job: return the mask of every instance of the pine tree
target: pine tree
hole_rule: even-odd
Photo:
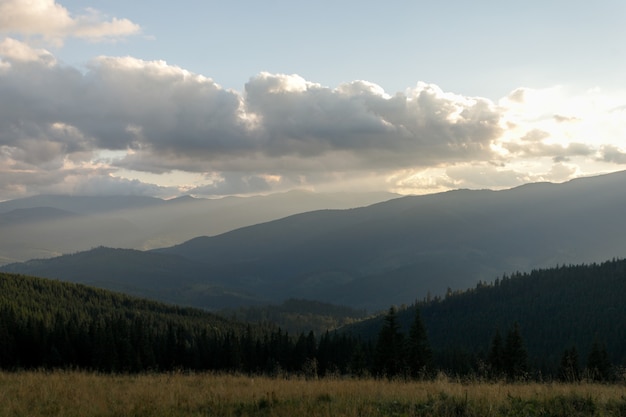
[[[411,326],[407,343],[406,359],[410,374],[413,378],[426,375],[431,366],[432,358],[432,351],[428,339],[426,330],[422,320],[420,312],[417,307],[413,324]]]

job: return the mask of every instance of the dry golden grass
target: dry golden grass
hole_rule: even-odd
[[[277,379],[228,375],[198,374],[101,375],[82,372],[22,372],[18,373],[0,373],[0,417],[77,416],[286,416],[466,416],[578,415],[626,415],[625,387],[620,385],[578,384],[501,384],[476,382],[465,384],[438,377],[436,381],[410,382],[364,379]]]

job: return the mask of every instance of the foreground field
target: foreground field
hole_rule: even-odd
[[[0,373],[0,416],[66,416],[222,416],[465,416],[626,416],[626,391],[623,385],[575,384],[507,384],[479,383],[463,384],[442,378],[426,382],[400,382],[381,380],[355,380],[327,379],[321,380],[253,378],[242,376],[195,374],[100,375],[80,372],[23,372],[19,373]]]

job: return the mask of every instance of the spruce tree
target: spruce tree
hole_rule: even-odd
[[[403,335],[400,331],[400,327],[397,320],[397,313],[395,307],[392,306],[385,317],[383,326],[379,333],[376,346],[375,355],[375,373],[380,376],[386,376],[390,378],[398,375],[404,368],[405,364],[404,362]]]
[[[432,358],[432,351],[428,339],[426,329],[423,323],[419,309],[417,307],[415,317],[410,329],[407,345],[406,359],[410,374],[413,378],[426,375],[431,366]]]
[[[359,377],[363,377],[367,375],[367,360],[366,355],[364,351],[362,343],[358,343],[357,342],[350,358],[349,367],[350,373],[354,375]]]
[[[488,362],[491,372],[491,377],[498,377],[502,375],[504,371],[504,347],[502,338],[499,330],[497,330],[492,340],[488,356]]]
[[[580,371],[578,361],[578,353],[575,347],[570,348],[572,349],[566,349],[563,353],[560,364],[559,369],[559,380],[566,382],[575,382],[579,380],[580,376]]]
[[[508,332],[504,348],[503,356],[504,362],[504,369],[508,377],[513,380],[517,380],[524,376],[528,369],[528,359],[527,354],[517,321],[514,325],[513,329]]]
[[[598,341],[594,341],[587,361],[587,370],[593,380],[598,381],[607,381],[610,379],[611,363],[609,359],[608,354],[603,344],[599,343]]]

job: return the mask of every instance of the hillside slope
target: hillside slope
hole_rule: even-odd
[[[170,369],[175,366],[184,364],[185,356],[181,352],[202,347],[189,346],[191,341],[204,339],[221,340],[224,334],[243,334],[246,328],[243,324],[200,310],[173,306],[81,285],[25,276],[0,273],[0,368],[7,369],[66,367],[111,371],[136,371],[152,369]]]
[[[430,195],[400,198],[356,209],[313,211],[239,229],[213,237],[199,237],[176,246],[150,251],[151,256],[174,256],[194,265],[184,275],[171,271],[170,281],[181,280],[180,290],[189,296],[186,304],[208,308],[264,302],[280,302],[289,298],[303,298],[373,310],[383,309],[394,303],[410,303],[428,294],[444,294],[448,288],[459,289],[473,287],[479,280],[488,281],[505,272],[529,270],[563,264],[601,261],[626,254],[626,223],[622,220],[626,207],[626,171],[597,177],[583,178],[560,184],[538,183],[502,191],[476,190],[460,190]],[[113,266],[98,261],[66,256],[49,261],[30,262],[4,266],[3,270],[68,279],[67,271],[73,270],[75,279],[81,280]],[[118,281],[120,287],[129,286],[150,291],[150,286],[134,284],[147,281],[140,271],[130,268],[142,254],[137,253],[135,257],[126,257],[109,276]],[[224,288],[225,299],[194,297],[187,277],[192,277],[198,289],[205,285]],[[59,275],[61,264],[64,276]]]
[[[534,368],[539,369],[546,367],[554,372],[565,349],[576,347],[583,365],[593,343],[598,342],[605,346],[613,364],[626,364],[626,260],[613,260],[595,264],[562,266],[503,276],[490,283],[483,283],[470,290],[453,292],[440,300],[423,301],[398,313],[398,319],[406,332],[415,316],[415,308],[419,308],[433,349],[450,361],[454,359],[452,352],[457,352],[457,358],[462,358],[464,354],[486,356],[492,339],[498,329],[503,337],[517,321]],[[382,316],[344,327],[342,331],[357,335],[365,339],[372,339],[376,337],[383,322]],[[459,366],[449,361],[448,366]]]
[[[316,211],[233,231],[219,236],[197,238],[180,245],[158,251],[204,262],[212,268],[215,276],[232,286],[240,286],[267,298],[305,297],[362,308],[384,308],[392,302],[408,303],[430,292],[441,295],[449,288],[467,288],[482,280],[489,280],[506,271],[523,271],[560,264],[598,261],[626,254],[626,223],[622,220],[626,207],[626,172],[604,176],[580,179],[562,184],[532,184],[505,191],[461,190],[431,195],[401,198],[359,209]]]
[[[340,362],[345,373],[356,341],[327,333],[318,340],[312,331],[290,334],[270,323],[245,324],[196,309],[176,307],[81,285],[19,275],[0,273],[0,370],[14,370],[35,369],[39,370],[66,369],[102,372],[143,373],[182,371],[215,372],[282,375],[286,372],[322,376],[327,368],[335,371]],[[306,303],[310,313],[315,314],[333,307]],[[287,307],[293,311],[304,303],[295,303],[299,306]]]

